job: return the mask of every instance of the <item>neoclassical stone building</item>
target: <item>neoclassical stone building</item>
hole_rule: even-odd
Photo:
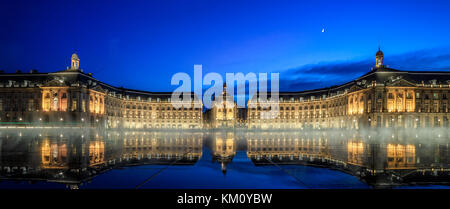
[[[224,84],[222,94],[214,98],[212,102],[211,108],[205,115],[207,120],[205,122],[210,124],[208,124],[210,128],[233,128],[237,126],[239,119],[237,118],[238,114],[237,105],[233,98],[233,96],[228,94],[226,84]]]
[[[270,111],[272,107],[270,102],[261,102],[258,93],[248,101],[246,109],[236,107],[236,103],[226,104],[233,95],[227,95],[226,87],[220,96],[223,100],[215,100],[212,109],[203,113],[203,103],[193,93],[190,100],[180,108],[175,108],[171,101],[172,92],[151,92],[115,87],[95,79],[91,73],[84,73],[79,66],[80,59],[75,51],[71,58],[71,66],[64,70],[51,73],[42,73],[32,70],[28,73],[0,73],[0,126],[82,126],[112,128],[151,129],[189,129],[212,128],[284,129],[323,128],[349,128],[356,129],[366,127],[405,127],[409,128],[426,127],[449,127],[450,72],[436,71],[401,71],[384,66],[384,54],[380,50],[376,53],[374,69],[354,80],[338,86],[320,89],[297,92],[279,92],[278,112],[268,119],[261,117],[262,113]]]
[[[371,71],[354,80],[344,84],[327,88],[298,92],[279,92],[279,114],[270,119],[262,119],[261,112],[270,110],[270,105],[266,103],[260,103],[257,95],[248,101],[247,119],[248,127],[253,129],[329,128],[348,128],[375,127],[408,127],[412,128],[423,127],[448,127],[450,115],[449,111],[450,85],[450,72],[436,71],[402,71],[389,68],[384,65],[384,55],[380,49],[376,54],[376,65]]]
[[[76,52],[71,56],[71,67],[65,70],[52,73],[42,73],[32,70],[28,73],[19,72],[8,74],[0,73],[0,122],[2,126],[17,125],[44,126],[90,126],[110,128],[175,128],[179,129],[202,128],[202,103],[192,94],[192,100],[180,108],[175,108],[171,102],[171,92],[149,92],[115,87],[102,82],[94,78],[91,73],[86,74],[79,67],[79,58]]]

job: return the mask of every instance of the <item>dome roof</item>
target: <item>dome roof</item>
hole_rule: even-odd
[[[384,56],[383,52],[380,50],[380,47],[378,51],[376,54],[376,56]]]
[[[71,59],[74,60],[79,60],[79,58],[76,52],[76,50],[72,55]]]

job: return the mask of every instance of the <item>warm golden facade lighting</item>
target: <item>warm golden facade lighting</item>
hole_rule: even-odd
[[[72,56],[70,69],[51,73],[38,73],[33,71],[29,74],[0,74],[0,121],[7,125],[14,124],[31,126],[35,125],[44,126],[90,126],[106,128],[149,129],[182,129],[227,128],[270,129],[339,128],[358,129],[368,127],[404,127],[408,128],[429,127],[449,127],[450,79],[450,72],[401,71],[385,67],[383,62],[384,56],[380,49],[376,56],[376,65],[373,70],[350,82],[337,86],[321,89],[298,92],[280,92],[277,112],[269,118],[263,118],[264,113],[268,113],[275,104],[260,101],[257,94],[247,102],[247,108],[238,108],[232,95],[228,95],[225,87],[220,100],[215,100],[211,109],[204,112],[201,99],[192,94],[192,101],[188,102],[181,108],[175,108],[171,101],[171,92],[150,92],[114,87],[97,80],[79,68],[79,57],[75,52]]]

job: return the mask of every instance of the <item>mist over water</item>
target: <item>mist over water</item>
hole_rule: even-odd
[[[407,129],[316,130],[268,130],[250,131],[246,130],[186,131],[164,130],[106,130],[90,128],[1,128],[0,133],[0,188],[191,188],[267,188],[272,189],[295,188],[378,188],[432,187],[437,184],[444,188],[449,183],[450,141],[448,129],[437,128]]]

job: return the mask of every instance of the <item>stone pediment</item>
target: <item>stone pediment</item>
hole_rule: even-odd
[[[364,79],[365,80],[361,80],[356,82],[357,86],[359,86],[365,88],[369,85],[369,82],[368,81]]]
[[[357,85],[353,85],[349,88],[349,92],[353,92],[356,91],[364,89],[363,88]]]
[[[99,85],[97,85],[91,88],[90,89],[95,91],[105,93],[105,89],[104,89]]]
[[[386,86],[390,86],[407,87],[412,87],[416,86],[415,84],[409,81],[402,78],[398,78],[400,79],[390,80],[389,79],[386,83]]]
[[[56,86],[58,87],[63,86],[67,86],[64,80],[64,78],[60,77],[53,77],[43,83],[42,86],[45,87],[52,87]]]

